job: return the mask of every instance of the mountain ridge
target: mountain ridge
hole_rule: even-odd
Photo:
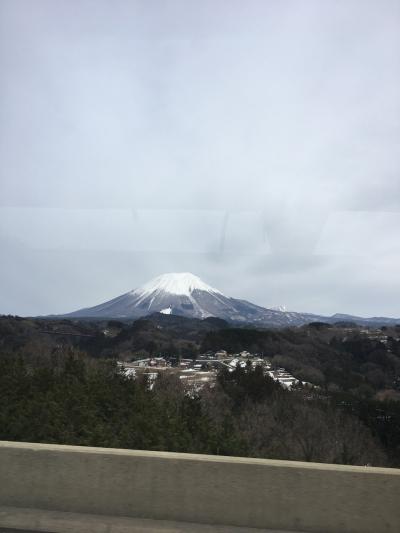
[[[326,322],[332,324],[339,321],[345,321],[354,322],[360,325],[380,325],[400,323],[400,319],[385,317],[374,317],[366,318],[345,314],[337,313],[331,316],[289,311],[282,307],[266,308],[243,299],[229,297],[203,281],[199,277],[187,272],[162,274],[139,287],[110,300],[97,305],[58,316],[66,318],[87,318],[100,319],[104,318],[127,319],[138,319],[154,313],[170,314],[192,318],[201,318],[215,317],[239,324],[249,324],[262,327],[275,327],[298,326],[312,322]]]

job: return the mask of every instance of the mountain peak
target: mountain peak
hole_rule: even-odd
[[[278,327],[297,326],[315,321],[323,321],[332,323],[338,320],[338,315],[331,317],[325,317],[308,313],[287,312],[283,306],[274,310],[263,308],[245,300],[241,300],[226,296],[204,282],[199,277],[187,272],[163,274],[151,280],[142,286],[136,289],[93,307],[83,309],[61,316],[66,317],[80,318],[135,319],[157,313],[203,319],[209,317],[217,317],[225,320],[243,324],[251,324],[261,327]],[[353,320],[358,323],[368,325],[377,323],[384,324],[399,323],[400,319],[347,317],[348,320]]]
[[[181,273],[166,273],[154,278],[142,286],[132,291],[132,294],[143,296],[161,292],[183,296],[190,296],[194,290],[198,290],[216,294],[222,294],[221,292],[205,283],[197,276],[188,272]]]

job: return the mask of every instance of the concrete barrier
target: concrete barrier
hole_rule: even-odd
[[[398,533],[400,529],[400,470],[230,457],[53,445],[9,442],[0,442],[0,505],[3,506],[75,513],[176,521],[221,525],[331,533]]]

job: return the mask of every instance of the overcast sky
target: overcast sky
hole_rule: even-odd
[[[160,273],[190,271],[230,296],[243,298],[267,307],[284,304],[288,309],[328,314],[345,312],[362,315],[400,316],[400,2],[396,0],[181,0],[0,0],[0,313],[27,315],[67,312],[104,301],[138,286]]]

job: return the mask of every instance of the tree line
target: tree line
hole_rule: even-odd
[[[198,393],[187,390],[176,376],[161,374],[151,389],[145,379],[135,379],[125,375],[114,360],[97,360],[71,347],[53,352],[51,356],[35,359],[3,353],[0,358],[0,439],[7,440],[212,454],[257,457],[349,464],[396,465],[395,455],[376,429],[359,413],[346,408],[345,400],[326,395],[319,390],[312,390],[300,387],[290,392],[285,390],[263,373],[261,367],[236,368],[233,372],[221,371],[214,387],[206,387]]]

